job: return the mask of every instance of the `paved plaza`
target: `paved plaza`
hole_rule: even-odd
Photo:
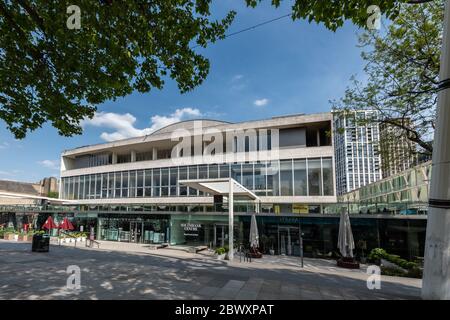
[[[309,300],[338,299],[420,299],[421,280],[415,279],[381,276],[381,290],[369,290],[366,285],[367,275],[365,265],[359,270],[349,270],[337,268],[333,260],[313,259],[305,258],[304,268],[300,267],[299,257],[267,256],[247,262],[239,262],[239,256],[232,262],[217,260],[205,252],[196,254],[174,249],[165,249],[151,250],[148,245],[142,245],[123,243],[101,242],[99,250],[72,245],[51,245],[50,252],[46,253],[31,252],[31,243],[24,243],[0,240],[0,299],[218,299],[222,300],[245,299],[254,300],[277,299],[305,299]],[[66,285],[68,276],[66,270],[69,265],[78,265],[81,270],[81,289],[68,289]]]

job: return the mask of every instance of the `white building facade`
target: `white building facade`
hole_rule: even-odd
[[[378,119],[379,114],[374,110],[360,110],[356,111],[333,111],[335,157],[336,167],[336,182],[337,194],[341,195],[374,182],[382,178],[380,147],[380,134],[379,123],[370,121]]]
[[[60,198],[68,203],[86,208],[86,212],[94,210],[99,213],[74,216],[76,223],[95,226],[96,239],[137,242],[161,242],[173,244],[184,244],[223,245],[228,237],[227,216],[227,201],[220,202],[211,195],[178,182],[185,180],[232,178],[259,197],[258,203],[249,202],[235,197],[235,235],[244,234],[247,219],[256,212],[275,221],[286,216],[324,213],[327,205],[336,203],[334,164],[334,150],[331,136],[332,128],[332,113],[284,116],[263,120],[234,123],[211,120],[192,120],[175,123],[146,136],[77,148],[63,152],[61,158],[61,177]],[[280,252],[293,253],[292,244],[298,241],[299,230],[297,223],[295,228],[268,227]]]

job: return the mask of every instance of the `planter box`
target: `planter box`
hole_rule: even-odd
[[[18,240],[21,241],[30,241],[31,239],[31,237],[27,235],[19,235]]]
[[[6,240],[10,240],[10,241],[14,240],[15,236],[15,234],[11,233],[6,233],[8,234],[4,234],[4,239]]]
[[[77,243],[78,242],[81,242],[81,240],[82,242],[81,237],[80,237],[76,238]]]
[[[219,254],[221,255],[217,255],[217,259],[220,260],[225,260],[225,259],[227,255],[228,254]]]
[[[87,238],[85,237],[81,237],[81,241],[84,242],[85,242]]]
[[[70,243],[70,238],[64,238],[64,242],[66,243]]]

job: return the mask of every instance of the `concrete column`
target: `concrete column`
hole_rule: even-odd
[[[153,148],[152,151],[152,160],[157,160],[157,148]]]
[[[234,192],[233,187],[234,187],[234,183],[232,178],[230,178],[229,181],[229,193],[228,197],[229,217],[229,252],[228,256],[230,261],[233,261],[234,255],[234,250],[233,246],[234,238],[233,233],[234,219],[233,214],[234,216],[234,201],[233,196]]]
[[[432,165],[433,165],[431,181],[428,217],[425,247],[425,260],[422,291],[422,297],[425,299],[450,299],[450,88],[440,90],[438,97],[436,125],[434,140]],[[447,0],[446,5],[444,21],[443,43],[441,53],[440,76],[440,81],[448,80],[450,76],[450,0]]]
[[[114,151],[112,154],[112,164],[117,164],[117,155]]]
[[[136,151],[132,150],[131,153],[131,162],[136,162]]]

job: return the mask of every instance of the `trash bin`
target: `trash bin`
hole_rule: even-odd
[[[46,234],[34,234],[32,240],[32,251],[35,252],[49,252],[50,236]]]

